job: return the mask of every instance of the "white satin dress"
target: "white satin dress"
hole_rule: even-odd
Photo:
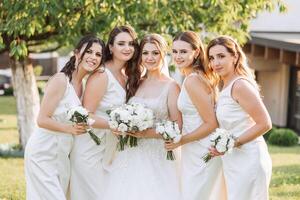
[[[110,161],[113,152],[110,150],[115,148],[109,145],[116,144],[116,138],[111,133],[109,129],[94,129],[94,133],[101,139],[101,143],[99,146],[90,138],[89,134],[80,135],[75,137],[73,147],[70,158],[71,160],[70,194],[71,200],[103,200],[103,190],[106,183],[104,178],[106,173],[105,167]],[[125,101],[126,92],[113,75],[107,67],[103,73],[106,73],[108,77],[108,84],[106,92],[99,104],[95,113],[98,116],[108,120],[108,116],[106,111],[118,106],[122,105]]]
[[[138,140],[138,147],[125,147],[124,151],[117,152],[112,164],[111,170],[108,177],[105,193],[105,200],[180,200],[178,165],[179,156],[176,161],[166,160],[167,152],[164,146],[164,142],[162,139],[150,138],[142,138]],[[136,102],[141,103],[153,110],[154,113],[157,120],[168,119],[168,112],[167,101],[168,91],[170,84],[160,88],[162,93],[155,98],[150,98],[132,97],[129,102]]]
[[[69,184],[70,172],[70,161],[69,157],[73,143],[73,135],[68,133],[52,131],[44,128],[37,128],[35,132],[31,136],[26,146],[25,153],[25,166],[26,188],[26,200],[65,200]],[[66,81],[67,83],[65,92],[53,114],[52,118],[57,121],[64,123],[71,123],[67,118],[67,111],[73,107],[80,105],[81,102],[66,75]]]
[[[222,166],[221,159],[217,157],[210,160],[207,164],[203,161],[202,157],[207,153],[210,146],[209,135],[208,137],[183,145],[181,149],[181,185],[183,200],[219,200],[224,199],[225,195],[225,190],[223,177],[222,170]],[[177,102],[179,110],[181,111],[183,120],[183,134],[189,134],[200,126],[203,122],[203,121],[196,108],[192,102],[186,90],[185,85],[185,79],[182,85],[181,91]],[[188,76],[199,76],[195,73],[193,73]]]
[[[267,146],[262,136],[261,136],[250,142],[245,144],[238,148],[234,148],[232,154],[226,154],[220,158],[222,158],[223,167],[228,196],[228,200],[235,200],[239,199],[244,200],[268,200],[268,188],[270,183],[272,170],[272,165],[270,156],[268,152]],[[231,96],[232,87],[235,81],[239,79],[246,79],[242,77],[238,77],[231,82],[228,86],[221,91],[217,104],[217,108],[216,113],[220,128],[224,128],[237,137],[241,135],[255,124],[255,123],[252,119]]]

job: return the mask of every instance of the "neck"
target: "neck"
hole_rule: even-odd
[[[187,76],[193,72],[194,72],[193,67],[191,66],[187,67],[186,67],[182,69],[182,71],[185,77],[186,76]]]
[[[154,79],[158,79],[162,76],[161,67],[156,68],[158,69],[153,70],[149,70],[147,73],[147,79],[150,80]]]
[[[123,68],[125,67],[126,61],[118,60],[120,59],[113,58],[112,60],[108,62],[108,66],[111,70],[111,71],[119,73],[121,73]]]
[[[235,78],[238,76],[236,73],[233,73],[226,75],[222,77],[222,80],[225,87],[228,83],[229,83]]]
[[[76,70],[73,72],[72,77],[72,82],[76,85],[80,85],[82,84],[82,80],[87,73],[84,69],[80,68],[79,67],[78,71]]]

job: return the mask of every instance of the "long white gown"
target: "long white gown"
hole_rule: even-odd
[[[73,147],[70,158],[71,160],[70,194],[71,200],[102,200],[103,196],[103,190],[106,183],[104,178],[105,174],[104,165],[109,162],[110,150],[113,147],[106,147],[106,145],[110,145],[115,136],[112,135],[108,129],[94,129],[94,133],[101,139],[101,143],[98,147],[88,134],[80,135],[75,137]],[[106,68],[104,73],[106,73],[108,77],[108,84],[106,92],[99,104],[95,113],[98,116],[108,120],[108,116],[106,112],[108,110],[121,105],[125,102],[125,91],[110,71],[110,70]]]
[[[26,187],[26,200],[65,200],[68,188],[70,175],[70,164],[69,155],[71,151],[73,143],[73,136],[70,134],[62,132],[57,132],[38,127],[35,132],[31,136],[26,146],[25,153],[25,165]],[[71,123],[67,118],[67,111],[73,107],[80,105],[81,103],[73,87],[69,82],[68,78],[66,77],[67,86],[63,97],[60,101],[52,116],[53,119],[63,123]]]
[[[144,138],[142,139],[138,139],[138,147],[128,147],[123,151],[117,153],[116,157],[113,161],[111,170],[108,176],[104,200],[180,200],[178,168],[177,161],[172,161],[166,160],[166,151],[164,147],[164,141],[161,139],[152,139]],[[170,83],[163,88],[161,88],[161,94],[155,98],[150,98],[132,97],[129,102],[136,102],[141,103],[153,110],[157,120],[164,119],[168,119],[167,96]]]
[[[208,163],[204,163],[202,158],[208,151],[210,144],[209,137],[208,137],[183,145],[181,149],[181,184],[183,200],[219,200],[224,199],[225,193],[224,183],[222,173],[222,168],[221,159],[217,157],[212,159]],[[178,107],[182,114],[183,122],[183,134],[189,134],[200,126],[203,122],[203,121],[196,108],[192,102],[186,90],[185,85],[185,79],[182,86],[181,91],[179,95],[178,102]],[[188,76],[198,76],[197,74],[193,73]]]
[[[254,140],[238,148],[234,148],[232,154],[225,154],[222,158],[223,167],[228,196],[228,200],[235,200],[239,199],[246,200],[268,200],[268,188],[270,183],[272,166],[271,159],[267,149],[267,146],[262,136],[260,136]],[[228,86],[221,91],[217,104],[217,117],[220,127],[226,129],[232,134],[237,137],[243,134],[248,129],[256,123],[252,119],[231,96],[232,87],[235,81],[239,79],[246,79],[241,77],[238,77],[232,81]]]

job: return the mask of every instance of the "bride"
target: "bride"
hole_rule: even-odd
[[[132,200],[163,200],[167,199],[180,200],[179,181],[177,171],[177,161],[166,161],[166,152],[163,139],[155,132],[155,129],[149,129],[145,131],[136,133],[131,135],[138,138],[138,146],[132,148],[128,147],[124,151],[118,152],[113,161],[110,170],[111,170],[107,178],[107,182],[104,199],[109,200],[129,199]],[[145,36],[141,42],[140,47],[140,53],[138,67],[145,67],[147,71],[145,75],[139,82],[139,87],[128,87],[131,91],[126,92],[133,95],[127,95],[127,101],[141,103],[153,110],[156,120],[168,119],[177,122],[181,127],[181,115],[177,108],[176,104],[180,89],[176,82],[162,73],[161,69],[163,65],[163,60],[166,50],[167,45],[164,39],[159,34],[151,34]]]

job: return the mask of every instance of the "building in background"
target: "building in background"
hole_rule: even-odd
[[[252,22],[250,27],[251,31],[251,38],[248,43],[243,47],[249,59],[249,64],[255,71],[258,82],[261,87],[261,91],[264,102],[271,116],[273,124],[280,127],[286,127],[294,129],[300,135],[300,19],[300,1],[290,0],[286,0],[285,2],[288,8],[288,13],[279,13],[279,11],[275,11],[271,13],[262,13],[254,20]]]

